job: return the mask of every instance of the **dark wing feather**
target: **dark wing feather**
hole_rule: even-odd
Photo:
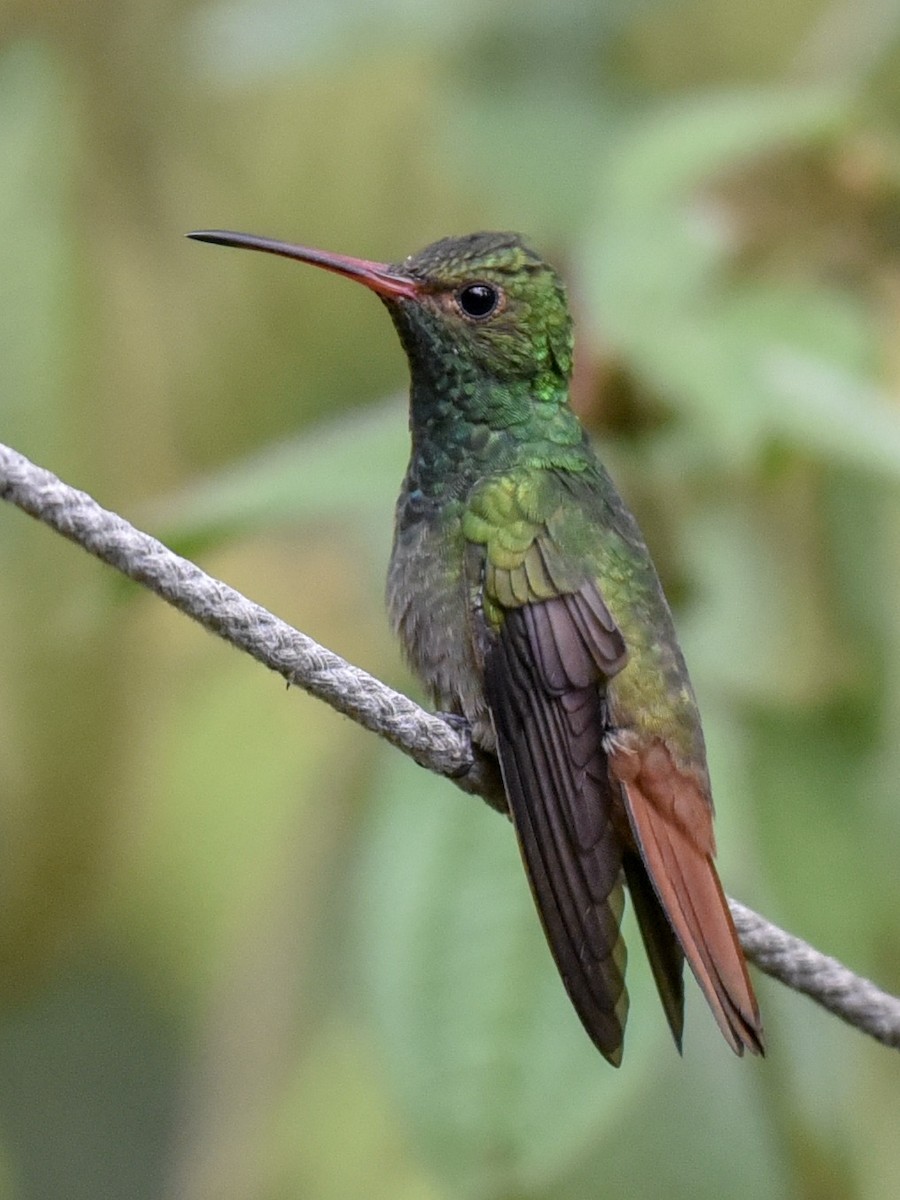
[[[681,1053],[684,1018],[683,951],[656,893],[643,863],[638,854],[626,851],[623,863],[626,881],[661,1002],[677,1048]]]
[[[578,591],[509,610],[485,658],[485,684],[506,791],[532,890],[553,955],[571,999],[589,1035],[606,1058],[616,1066],[621,1060],[627,998],[624,980],[625,950],[619,927],[623,904],[621,839],[614,825],[615,798],[611,789],[603,743],[606,726],[603,683],[625,663],[625,644],[592,583]]]

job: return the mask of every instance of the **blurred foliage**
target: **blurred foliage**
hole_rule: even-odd
[[[53,4],[10,0],[0,15],[1,437],[158,534],[347,657],[409,689],[380,606],[393,500],[405,458],[402,354],[377,303],[331,276],[184,242],[187,229],[226,225],[394,261],[439,235],[477,228],[521,228],[566,270],[581,332],[574,398],[643,524],[672,596],[706,720],[728,890],[893,990],[900,990],[900,339],[900,7],[880,0],[629,0],[498,3],[335,0]],[[684,1061],[674,1055],[632,930],[632,1011],[624,1069],[612,1072],[585,1041],[545,952],[508,825],[307,698],[297,695],[14,511],[1,510],[0,534],[0,1198],[326,1199],[582,1200],[598,1195],[889,1200],[900,1176],[897,1058],[766,981],[759,982],[771,1049],[765,1063],[732,1060],[693,988]]]

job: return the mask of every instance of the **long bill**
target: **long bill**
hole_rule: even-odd
[[[420,295],[419,286],[415,280],[391,270],[387,265],[301,246],[281,241],[238,232],[212,230],[191,232],[186,235],[195,240],[221,245],[257,250],[308,263],[356,280],[381,296],[415,299]]]

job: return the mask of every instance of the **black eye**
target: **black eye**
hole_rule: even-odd
[[[463,287],[457,294],[457,299],[461,309],[467,315],[475,319],[483,319],[491,315],[499,305],[500,295],[497,289],[485,283],[475,283]]]

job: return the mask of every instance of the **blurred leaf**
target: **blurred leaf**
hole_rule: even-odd
[[[593,45],[597,36],[622,26],[635,12],[649,9],[662,0],[610,0],[601,7],[586,0],[558,0],[551,10],[539,0],[498,0],[487,9],[475,0],[458,0],[450,5],[434,0],[346,0],[337,5],[326,0],[306,0],[301,8],[284,0],[248,3],[244,0],[221,0],[202,9],[190,32],[203,66],[219,79],[242,80],[283,70],[307,69],[343,52],[348,43],[369,48],[389,46],[401,38],[408,44],[417,42],[446,54],[452,49],[467,45],[470,58],[482,44],[509,57],[522,58],[527,47],[540,65],[539,54],[557,49],[570,57]],[[508,38],[509,22],[515,22],[516,38]]]
[[[629,971],[633,1024],[621,1072],[608,1066],[589,1042],[566,996],[543,937],[509,823],[490,810],[460,795],[389,752],[380,773],[373,827],[367,843],[360,892],[363,959],[372,1010],[384,1045],[385,1065],[430,1162],[455,1195],[484,1198],[534,1195],[549,1184],[615,1120],[620,1107],[646,1085],[663,1038],[662,1021],[646,971]],[[642,956],[633,929],[630,939],[634,960]],[[657,1035],[643,1034],[655,1012]]]
[[[755,310],[758,322],[770,319],[765,305],[741,305],[741,286],[724,275],[730,240],[724,212],[698,197],[699,188],[728,167],[786,142],[821,138],[833,133],[846,108],[846,97],[824,89],[772,90],[713,95],[679,105],[667,105],[631,126],[604,164],[596,221],[585,247],[585,272],[598,330],[651,384],[703,427],[705,436],[726,456],[745,460],[758,449],[766,409],[757,357],[767,343],[745,318]],[[728,321],[728,304],[736,302],[744,310],[738,320]]]
[[[0,360],[3,364],[3,390],[0,403],[4,439],[14,439],[22,449],[62,455],[64,448],[59,425],[48,418],[55,413],[64,379],[66,336],[58,336],[58,327],[66,325],[68,292],[73,262],[66,229],[66,211],[72,175],[75,135],[57,60],[40,42],[8,44],[0,53],[0,158],[4,165],[5,186],[0,186],[0,222],[8,234],[0,243],[0,277],[4,282],[3,314],[0,323]],[[35,429],[35,412],[44,417]]]
[[[845,121],[851,93],[841,88],[828,86],[791,87],[775,85],[765,88],[712,91],[665,103],[635,118],[623,136],[616,157],[599,173],[600,195],[608,215],[623,223],[630,213],[637,225],[651,211],[669,211],[668,231],[680,224],[679,202],[687,201],[698,187],[718,173],[781,145],[832,136]]]
[[[393,400],[316,425],[293,439],[273,445],[151,504],[144,519],[168,542],[194,549],[289,521],[354,517],[365,522],[376,521],[387,531],[391,527],[394,501],[399,490],[408,453],[406,401]]]
[[[361,1037],[361,1031],[339,1014],[331,1014],[309,1047],[296,1072],[295,1085],[276,1128],[277,1145],[269,1151],[288,1166],[296,1163],[296,1173],[283,1172],[283,1189],[274,1194],[288,1198],[297,1194],[296,1178],[302,1180],[302,1194],[320,1200],[346,1200],[358,1197],[368,1200],[448,1200],[444,1191],[415,1156],[409,1154],[406,1125],[386,1099],[370,1042]]]
[[[822,6],[798,55],[794,67],[796,73],[804,77],[828,80],[845,80],[852,84],[870,75],[876,65],[896,52],[900,20],[900,11],[895,3],[878,0],[838,0]]]
[[[771,1074],[768,1061],[734,1058],[717,1033],[708,1039],[690,1037],[690,1010],[685,1058],[660,1053],[654,1064],[652,1076],[639,1095],[623,1095],[603,1138],[593,1140],[582,1160],[571,1163],[567,1179],[541,1192],[541,1200],[584,1200],[596,1197],[641,1197],[647,1200],[775,1200],[797,1200],[797,1192],[773,1113],[776,1107],[767,1076]],[[705,1010],[698,1016],[706,1024],[710,1016]],[[763,1007],[767,1018],[766,992],[762,990]]]
[[[319,846],[318,833],[329,826],[315,817],[321,772],[342,732],[356,732],[340,724],[328,708],[304,696],[286,692],[281,682],[249,665],[241,655],[223,655],[223,648],[183,622],[173,627],[173,618],[159,606],[144,626],[149,655],[162,639],[177,651],[178,669],[166,669],[167,687],[156,694],[158,709],[145,705],[143,722],[134,739],[127,790],[137,810],[133,838],[119,848],[106,918],[137,954],[183,1003],[200,1002],[225,948],[258,908],[278,868],[284,872],[280,857],[296,825],[311,820],[318,831],[305,840]],[[152,661],[144,666],[147,683],[161,667]]]
[[[16,1191],[3,1191],[3,1196],[54,1197],[81,1200],[120,1196],[138,1200],[155,1200],[161,1193],[174,1134],[173,1104],[180,1082],[180,1045],[175,1033],[131,978],[109,963],[97,945],[93,962],[61,972],[37,1001],[6,1017],[0,1037],[0,1118],[15,1153]]]
[[[247,3],[243,0],[226,0],[203,7],[189,30],[188,43],[194,45],[201,66],[219,80],[246,82],[254,77],[286,70],[308,69],[343,53],[348,41],[371,48],[376,44],[387,45],[395,38],[397,22],[402,21],[407,39],[445,43],[469,27],[475,6],[472,0],[454,4],[401,0],[344,0],[338,5],[325,0],[308,0],[301,6],[282,0]]]
[[[815,482],[806,479],[801,471],[765,491],[740,490],[688,516],[682,526],[681,559],[692,566],[695,599],[679,623],[694,645],[692,665],[733,693],[760,703],[781,706],[821,702],[852,680],[855,663],[853,638],[842,635],[828,601],[827,568],[822,556],[823,523]]]
[[[773,349],[763,365],[770,389],[782,400],[772,412],[772,424],[782,436],[832,462],[869,471],[895,481],[900,477],[900,405],[897,400],[835,364],[783,349]]]
[[[545,239],[560,236],[557,232],[581,223],[590,216],[596,162],[606,160],[613,135],[619,128],[619,111],[583,77],[571,69],[563,83],[558,76],[537,71],[537,78],[514,79],[499,89],[494,78],[483,80],[451,76],[445,85],[446,105],[455,112],[456,121],[441,128],[442,147],[448,158],[482,195],[475,224],[511,227]]]
[[[872,951],[864,932],[870,912],[890,880],[881,880],[866,868],[863,859],[871,806],[866,784],[871,747],[864,706],[845,703],[806,711],[759,711],[749,725],[754,740],[749,766],[754,781],[765,860],[777,892],[803,935],[866,974]],[[804,828],[815,832],[815,853],[810,853],[796,835]]]

